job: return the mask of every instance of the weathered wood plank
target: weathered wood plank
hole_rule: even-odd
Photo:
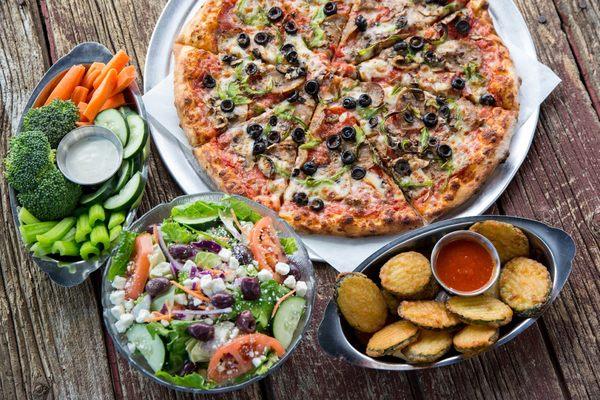
[[[42,271],[37,268],[23,250],[12,221],[6,182],[3,178],[0,184],[2,194],[0,224],[3,228],[0,234],[0,335],[0,398],[75,398],[82,395],[91,398],[111,398],[113,394],[103,339],[97,334],[101,329],[98,312],[92,286],[88,283],[76,289],[64,289],[51,282]],[[20,115],[30,93],[48,66],[48,56],[44,38],[40,34],[41,18],[36,1],[1,1],[0,6],[0,75],[0,130],[4,133],[0,138],[0,154],[5,154],[10,134],[16,129]],[[87,359],[94,362],[83,362]]]

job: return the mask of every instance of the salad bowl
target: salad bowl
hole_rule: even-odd
[[[570,274],[575,253],[575,245],[573,239],[563,231],[540,222],[522,218],[509,216],[484,215],[480,216],[460,218],[441,222],[404,234],[372,255],[357,267],[353,272],[361,272],[375,282],[379,282],[379,272],[384,263],[396,254],[408,251],[419,251],[427,257],[431,255],[432,248],[441,238],[450,233],[466,230],[476,222],[490,220],[508,223],[522,230],[529,240],[531,257],[547,267],[552,283],[548,301],[529,318],[521,317],[514,318],[509,324],[501,327],[498,340],[483,351],[494,349],[514,339],[537,320],[547,308],[558,296]],[[452,350],[435,362],[416,364],[408,363],[402,359],[389,356],[380,358],[374,358],[367,356],[358,336],[340,314],[334,298],[328,305],[318,331],[319,343],[326,353],[351,364],[366,368],[395,371],[410,371],[451,365],[482,353],[462,354]],[[436,298],[443,301],[449,297],[448,292],[440,291]]]
[[[108,62],[114,55],[104,46],[95,42],[87,42],[78,45],[54,64],[50,68],[42,78],[32,93],[23,111],[17,132],[20,132],[23,125],[25,115],[30,108],[41,106],[53,88],[73,65],[89,65],[95,62]],[[44,256],[37,256],[30,252],[30,254],[35,263],[55,282],[61,286],[70,287],[81,284],[90,274],[100,268],[111,255],[107,252],[89,260],[69,261],[61,260],[48,255]],[[135,81],[123,92],[126,101],[134,111],[147,121],[147,116],[139,89]],[[9,196],[13,218],[21,242],[23,242],[19,228],[20,222],[18,217],[19,205],[15,190],[9,186]],[[135,217],[138,204],[134,204],[128,213],[122,226],[127,227]],[[148,169],[145,159],[142,163],[141,173],[143,180],[147,181]],[[148,139],[144,152],[148,153],[150,144]]]
[[[158,205],[131,224],[128,230],[137,233],[143,233],[155,225],[159,225],[172,216],[171,211],[174,207],[187,205],[199,201],[219,203],[226,199],[234,199],[243,203],[262,217],[270,217],[279,239],[293,238],[297,245],[295,249],[291,254],[286,252],[289,262],[297,266],[306,285],[307,289],[304,295],[305,307],[284,354],[264,372],[254,374],[248,379],[241,382],[234,381],[231,385],[209,388],[198,388],[180,385],[174,383],[156,375],[148,361],[140,352],[128,346],[126,334],[119,332],[116,326],[117,319],[111,311],[114,305],[110,295],[115,291],[111,275],[112,264],[110,259],[103,275],[101,294],[103,309],[103,317],[105,325],[115,346],[120,354],[125,357],[134,368],[153,381],[172,389],[197,394],[215,394],[239,390],[260,380],[277,370],[292,354],[307,330],[310,320],[316,292],[316,285],[313,267],[306,249],[298,236],[286,222],[278,218],[274,212],[264,206],[242,197],[213,192],[181,196],[169,202]],[[117,257],[116,249],[111,257]]]

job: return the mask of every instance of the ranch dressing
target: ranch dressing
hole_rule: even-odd
[[[120,159],[118,150],[114,144],[108,139],[98,136],[90,136],[82,139],[73,144],[69,149],[65,158],[65,165],[69,175],[82,183],[103,181],[109,178],[116,172],[120,165]]]

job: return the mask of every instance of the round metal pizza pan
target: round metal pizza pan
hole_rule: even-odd
[[[144,71],[144,92],[147,92],[159,83],[171,73],[173,68],[173,44],[178,33],[187,21],[204,2],[203,0],[170,0],[165,7],[156,25],[149,44]],[[539,106],[533,112],[526,121],[519,121],[520,126],[512,138],[509,155],[505,162],[499,165],[477,194],[458,208],[445,215],[442,220],[460,217],[480,215],[490,208],[507,187],[525,159],[534,137],[539,115]],[[151,126],[152,137],[163,162],[177,183],[186,194],[197,194],[215,188],[210,179],[197,163],[189,147],[174,138],[160,133],[155,127]],[[522,17],[514,20],[514,29],[526,33],[519,36],[518,46],[525,54],[537,60],[536,50],[530,33]],[[515,9],[507,10],[505,6],[490,10],[493,18],[496,12],[511,12],[521,15],[513,1],[504,1]],[[315,261],[322,261],[319,257],[314,255],[310,257]],[[156,122],[150,117],[152,124]]]

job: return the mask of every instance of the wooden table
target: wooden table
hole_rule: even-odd
[[[512,184],[491,211],[537,219],[559,227],[573,235],[578,247],[573,272],[560,297],[539,321],[509,345],[454,366],[414,373],[386,373],[352,367],[325,356],[317,344],[316,331],[326,303],[330,300],[335,272],[327,265],[316,265],[319,284],[316,311],[308,334],[290,361],[271,377],[227,398],[306,399],[476,398],[480,399],[515,398],[525,399],[600,398],[600,357],[598,339],[600,300],[600,190],[600,40],[600,2],[596,0],[516,0],[533,34],[541,61],[554,70],[563,81],[543,105],[535,141],[526,160]],[[1,179],[0,286],[0,397],[8,399],[42,398],[77,399],[140,398],[149,399],[190,398],[156,385],[129,367],[115,351],[103,328],[99,297],[99,271],[78,288],[64,289],[53,283],[31,262],[18,240],[11,217],[6,182]],[[142,68],[151,32],[166,0],[0,0],[0,129],[0,153],[5,154],[9,135],[16,128],[19,116],[32,89],[50,65],[78,43],[90,40],[103,43],[112,50],[125,48],[137,66]],[[182,194],[155,153],[150,159],[150,180],[141,211]]]

